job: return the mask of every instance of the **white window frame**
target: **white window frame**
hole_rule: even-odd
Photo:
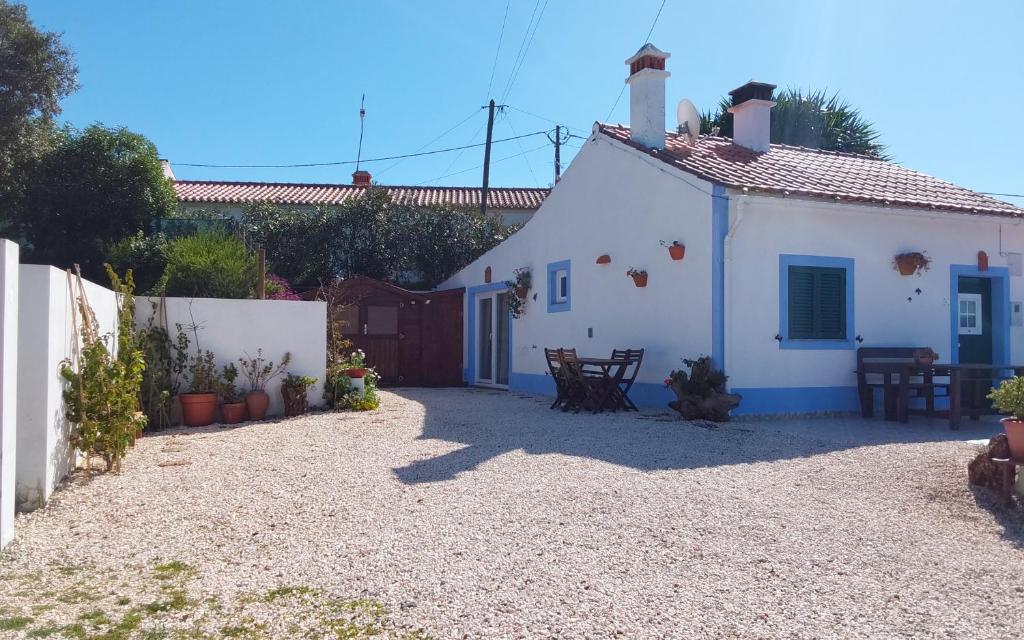
[[[555,283],[556,287],[554,299],[554,302],[559,303],[564,303],[568,301],[568,282],[569,274],[567,269],[560,269],[555,272]]]
[[[957,322],[959,335],[983,335],[983,317],[982,294],[974,293],[959,293],[957,303]],[[964,322],[965,317],[969,317],[973,315],[974,321],[974,326],[964,326]],[[973,313],[964,310],[965,303],[973,303],[974,307]]]

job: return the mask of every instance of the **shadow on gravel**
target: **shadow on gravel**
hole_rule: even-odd
[[[990,513],[998,525],[1002,527],[1001,535],[1018,549],[1024,549],[1024,499],[1018,497],[1014,506],[1006,507],[1001,504],[994,489],[973,486],[971,490],[976,504],[979,508]]]
[[[989,438],[1001,430],[996,420],[966,421],[959,431],[950,431],[946,422],[938,420],[913,420],[908,425],[856,418],[813,418],[735,422],[722,424],[686,422],[666,414],[634,413],[574,414],[548,409],[550,398],[479,389],[399,389],[388,390],[424,406],[424,425],[420,438],[462,443],[466,446],[441,456],[420,460],[394,471],[402,483],[413,484],[446,481],[506,452],[521,450],[531,454],[556,454],[592,458],[645,471],[699,468],[806,457],[839,450],[893,443],[918,443]]]

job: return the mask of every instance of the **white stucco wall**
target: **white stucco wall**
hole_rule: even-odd
[[[219,367],[234,362],[247,353],[255,358],[257,349],[262,348],[266,359],[278,364],[284,353],[291,352],[291,362],[287,370],[297,375],[309,375],[317,378],[317,383],[307,391],[310,406],[322,406],[323,383],[326,367],[326,302],[264,300],[236,300],[201,298],[166,298],[168,328],[174,340],[177,322],[187,327],[194,321],[201,326],[198,333],[201,349],[213,351]],[[271,399],[268,415],[283,415],[283,402],[280,392],[281,375],[268,385],[267,391]],[[136,308],[136,326],[143,326],[151,315],[153,298],[138,298]],[[237,384],[244,393],[246,383],[241,374]]]
[[[712,185],[696,178],[672,171],[659,161],[598,135],[588,140],[538,212],[519,232],[442,284],[439,289],[467,287],[467,305],[474,304],[473,288],[484,284],[484,268],[491,266],[493,284],[512,278],[515,268],[530,267],[534,282],[523,317],[512,321],[512,388],[553,391],[550,379],[536,378],[547,371],[543,347],[576,347],[581,355],[608,357],[613,348],[646,348],[645,358],[638,382],[650,384],[659,404],[663,401],[662,382],[669,370],[682,366],[679,358],[711,353],[712,344],[711,277]],[[547,264],[565,260],[571,261],[571,312],[548,313]],[[659,241],[685,243],[686,259],[674,262]],[[649,285],[638,289],[625,272],[630,267],[648,271]],[[610,254],[611,264],[598,266],[595,259],[602,254]],[[476,351],[466,342],[464,368],[469,368],[470,353]]]
[[[0,240],[0,550],[13,539],[14,526],[16,469],[17,379],[18,330],[19,246],[8,240]]]
[[[73,356],[72,321],[79,321],[76,310],[71,304],[65,272],[49,266],[22,265],[20,273],[17,426],[16,499],[18,510],[28,511],[42,506],[59,483],[74,467],[75,457],[69,442],[71,426],[66,419],[62,396],[63,382],[59,374],[60,362]],[[86,295],[98,321],[101,334],[113,334],[116,327],[116,297],[113,291],[84,280]]]
[[[757,389],[855,387],[856,350],[783,349],[774,338],[780,327],[780,253],[854,259],[854,334],[864,338],[857,346],[930,346],[940,354],[940,361],[948,362],[951,355],[951,265],[977,265],[978,251],[987,251],[990,267],[1006,267],[1007,259],[1000,252],[1000,221],[987,217],[738,194],[730,194],[730,235],[726,242],[726,363],[732,387]],[[929,270],[918,276],[901,276],[892,266],[894,255],[912,251],[924,251],[932,260]],[[1002,252],[1024,252],[1024,229],[1018,223],[1002,225]],[[1024,360],[1024,327],[1010,327],[1011,360]],[[1024,300],[1024,278],[1010,276],[1010,301]]]

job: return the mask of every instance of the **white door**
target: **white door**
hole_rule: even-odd
[[[509,371],[509,325],[510,317],[507,291],[479,294],[476,301],[476,378],[475,383],[490,386],[507,387]]]

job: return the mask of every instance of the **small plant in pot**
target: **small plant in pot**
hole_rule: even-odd
[[[359,348],[349,354],[342,361],[342,371],[350,378],[362,378],[366,376],[369,369],[366,365],[365,360],[365,352]]]
[[[529,291],[532,287],[532,275],[529,268],[524,267],[514,270],[514,280],[509,280],[504,283],[511,295],[508,296],[508,303],[510,312],[513,318],[518,318],[522,316],[525,304]]]
[[[317,378],[308,376],[299,376],[288,373],[282,382],[281,391],[284,402],[285,410],[285,415],[291,417],[305,414],[308,408],[307,397],[307,389],[317,382]]]
[[[626,275],[632,278],[636,287],[642,288],[647,286],[648,276],[646,270],[639,270],[631,267],[626,273]]]
[[[671,259],[677,261],[684,259],[686,246],[677,240],[670,243],[661,240],[662,246],[667,246]]]
[[[189,382],[188,391],[179,395],[184,423],[191,427],[205,426],[213,423],[215,419],[218,395],[220,384],[213,353],[207,350],[198,352],[195,356],[188,356],[188,363],[186,367]]]
[[[1011,457],[1018,459],[1024,459],[1024,377],[1016,376],[1001,383],[999,387],[993,389],[988,396],[995,408],[1008,416],[1001,420],[1009,445]]]
[[[246,353],[244,358],[239,359],[241,370],[249,383],[249,390],[245,397],[245,401],[250,420],[262,420],[266,415],[270,400],[269,396],[266,392],[266,386],[268,382],[282,373],[290,362],[290,353],[285,353],[281,360],[280,364],[275,367],[274,362],[264,359],[262,349],[258,349],[255,358]]]
[[[895,269],[903,276],[909,276],[917,273],[919,276],[921,272],[929,270],[931,259],[921,252],[909,252],[895,255],[893,264]]]
[[[245,420],[247,409],[245,401],[241,397],[235,382],[239,374],[238,369],[232,362],[223,367],[221,374],[221,387],[220,392],[222,400],[221,411],[224,424],[236,424]]]

